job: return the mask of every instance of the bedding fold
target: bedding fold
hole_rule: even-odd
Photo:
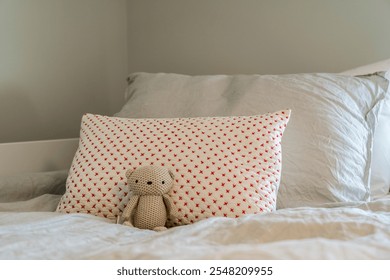
[[[271,213],[244,216],[240,218],[211,218],[189,225],[176,227],[162,232],[155,232],[114,224],[110,220],[86,214],[65,214],[53,212],[30,212],[18,213],[4,212],[0,213],[0,259],[390,259],[390,196],[371,202],[351,203],[335,208],[313,208],[307,207],[284,209]]]

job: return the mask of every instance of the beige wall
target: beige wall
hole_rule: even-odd
[[[128,0],[128,71],[173,72],[196,74],[235,73],[278,73],[328,71],[339,71],[362,64],[373,62],[390,57],[390,0],[174,0]]]
[[[390,0],[170,0],[0,0],[0,142],[78,137],[81,114],[88,112],[112,115],[120,109],[126,84],[124,79],[128,73],[137,71],[186,73],[190,74],[281,73],[324,71],[339,71],[390,57]]]
[[[78,137],[81,115],[86,112],[109,114],[116,112],[122,102],[127,71],[126,20],[126,0],[0,0],[0,142],[4,142],[73,137]]]

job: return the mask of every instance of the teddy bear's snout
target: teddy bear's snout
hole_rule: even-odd
[[[152,184],[152,181],[148,181],[147,184],[150,185]]]

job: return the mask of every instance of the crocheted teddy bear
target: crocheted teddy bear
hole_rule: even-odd
[[[126,174],[129,190],[130,188],[131,193],[129,201],[120,218],[118,218],[118,223],[123,223],[124,225],[133,226],[142,229],[149,229],[157,231],[165,230],[166,229],[165,225],[166,223],[173,205],[171,198],[168,194],[169,191],[173,185],[174,177],[171,171],[163,167],[157,166],[144,166],[133,170],[128,170]]]

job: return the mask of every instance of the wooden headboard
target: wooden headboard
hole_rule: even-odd
[[[78,146],[79,140],[78,138],[73,138],[69,139],[48,140],[40,141],[23,142],[7,143],[0,143],[0,176],[5,176],[31,172],[37,172],[69,169],[76,150]]]

